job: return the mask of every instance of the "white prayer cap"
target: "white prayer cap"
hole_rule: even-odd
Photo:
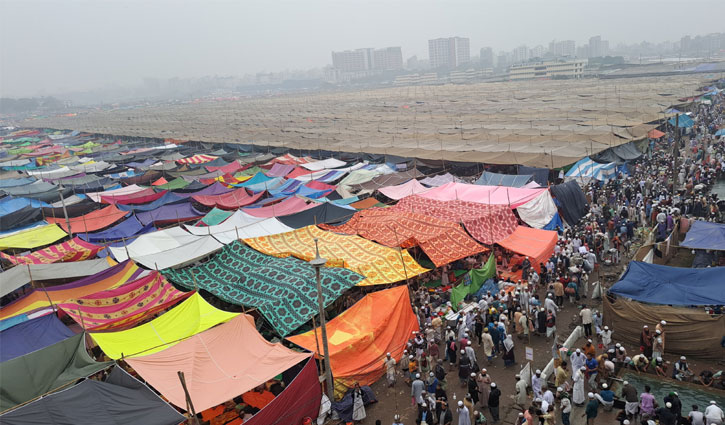
[[[540,373],[541,375],[541,370],[537,369],[535,372],[535,374],[539,375]]]
[[[461,407],[463,406],[463,401],[458,400],[460,401],[458,401],[458,406]]]
[[[492,384],[491,382],[491,387],[494,388],[497,386],[495,382],[493,382]]]
[[[474,372],[472,372],[471,375],[471,377],[476,377],[476,373]]]
[[[666,402],[665,406],[668,408],[671,408],[672,406],[673,405],[669,402]]]
[[[592,399],[594,398],[594,394],[591,392],[588,393],[588,398]]]
[[[420,373],[416,373],[416,378],[420,378]]]
[[[666,325],[666,321],[664,320],[663,320],[659,323],[662,325]]]
[[[681,360],[686,360],[686,357],[685,356],[681,356],[680,359]]]

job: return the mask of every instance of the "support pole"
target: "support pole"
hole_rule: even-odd
[[[189,393],[187,387],[185,379],[184,372],[182,371],[177,371],[178,376],[180,380],[183,390],[185,394],[186,402],[189,408],[189,413],[191,414],[190,423],[193,425],[197,425],[199,424],[193,404]]]
[[[327,260],[320,257],[319,252],[318,239],[315,238],[316,257],[309,262],[315,269],[317,290],[318,306],[320,318],[320,325],[322,333],[322,339],[324,355],[325,372],[326,378],[327,394],[330,400],[334,402],[334,387],[330,361],[326,324],[324,305],[321,283],[321,277],[320,272],[322,267],[326,264]]]

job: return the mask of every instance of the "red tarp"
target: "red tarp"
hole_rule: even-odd
[[[221,171],[226,174],[230,174],[242,170],[241,164],[237,161],[235,161],[223,166],[206,166],[207,171],[210,172]]]
[[[153,186],[157,186],[166,184],[169,182],[163,177],[160,178],[152,183],[151,185]]]
[[[553,253],[558,237],[557,232],[526,227],[522,226],[518,226],[513,234],[498,243],[502,247],[528,257],[533,267],[540,272],[540,263],[545,263]]]
[[[242,188],[220,195],[193,196],[193,199],[200,204],[210,207],[215,207],[228,210],[235,209],[254,203],[264,195],[264,191],[258,193],[250,196],[245,188]]]
[[[149,188],[141,191],[123,195],[105,195],[101,194],[101,202],[109,204],[143,204],[152,202],[164,196],[167,192],[166,190],[159,192],[155,192],[154,189]]]
[[[491,205],[457,200],[449,201],[440,201],[419,196],[410,196],[400,200],[397,204],[389,208],[396,211],[403,211],[421,213],[444,220],[463,224],[470,235],[480,242],[490,245],[506,238],[514,232],[518,225],[518,219],[507,205]]]
[[[86,242],[77,237],[69,241],[54,245],[48,247],[23,256],[13,256],[0,252],[0,257],[14,264],[48,264],[61,261],[63,262],[80,261],[94,258],[103,247]]]
[[[416,245],[420,246],[437,267],[444,265],[462,258],[483,252],[487,249],[479,244],[465,233],[459,224],[453,222],[445,221],[423,214],[399,211],[394,211],[384,208],[375,208],[357,212],[346,224],[338,226],[320,224],[319,227],[338,233],[351,234],[357,234],[365,238],[390,247],[398,246],[404,248],[409,248]]]
[[[129,212],[117,209],[115,205],[110,205],[106,207],[78,217],[69,218],[71,229],[69,230],[65,219],[57,217],[47,217],[46,221],[51,224],[56,224],[67,232],[78,233],[87,233],[103,229],[113,224],[122,218],[129,214]]]
[[[315,181],[317,180],[313,180],[309,182],[304,185],[312,189],[323,191],[326,190],[330,190],[330,191],[334,190],[338,187],[337,186],[328,184],[323,182]]]
[[[290,179],[298,177],[304,175],[310,174],[313,172],[311,171],[301,167],[297,167],[287,175],[286,174],[286,178]]]

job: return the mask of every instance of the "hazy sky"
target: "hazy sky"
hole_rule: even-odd
[[[628,0],[624,1],[560,0],[517,1],[505,0],[288,0],[185,1],[181,0],[114,1],[108,0],[79,1],[75,0],[0,0],[0,96],[29,96],[95,88],[110,84],[137,85],[145,78],[196,77],[207,75],[228,75],[319,67],[331,63],[330,51],[369,47],[402,46],[404,59],[414,55],[427,58],[427,39],[456,35],[470,38],[472,55],[476,55],[481,46],[490,46],[496,50],[509,50],[521,44],[546,46],[551,39],[574,39],[580,45],[593,35],[600,35],[612,45],[623,42],[678,40],[682,35],[724,31],[725,0]]]

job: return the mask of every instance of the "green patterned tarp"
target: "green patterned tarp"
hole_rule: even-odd
[[[199,289],[203,289],[223,300],[238,305],[256,307],[278,333],[284,337],[312,318],[318,312],[315,269],[306,262],[292,257],[279,258],[263,254],[245,245],[239,241],[234,241],[208,262],[199,266],[176,270],[171,269],[161,272],[170,280],[186,288],[193,289],[196,283]],[[324,267],[320,270],[325,307],[333,302],[348,289],[365,278],[349,269]]]

